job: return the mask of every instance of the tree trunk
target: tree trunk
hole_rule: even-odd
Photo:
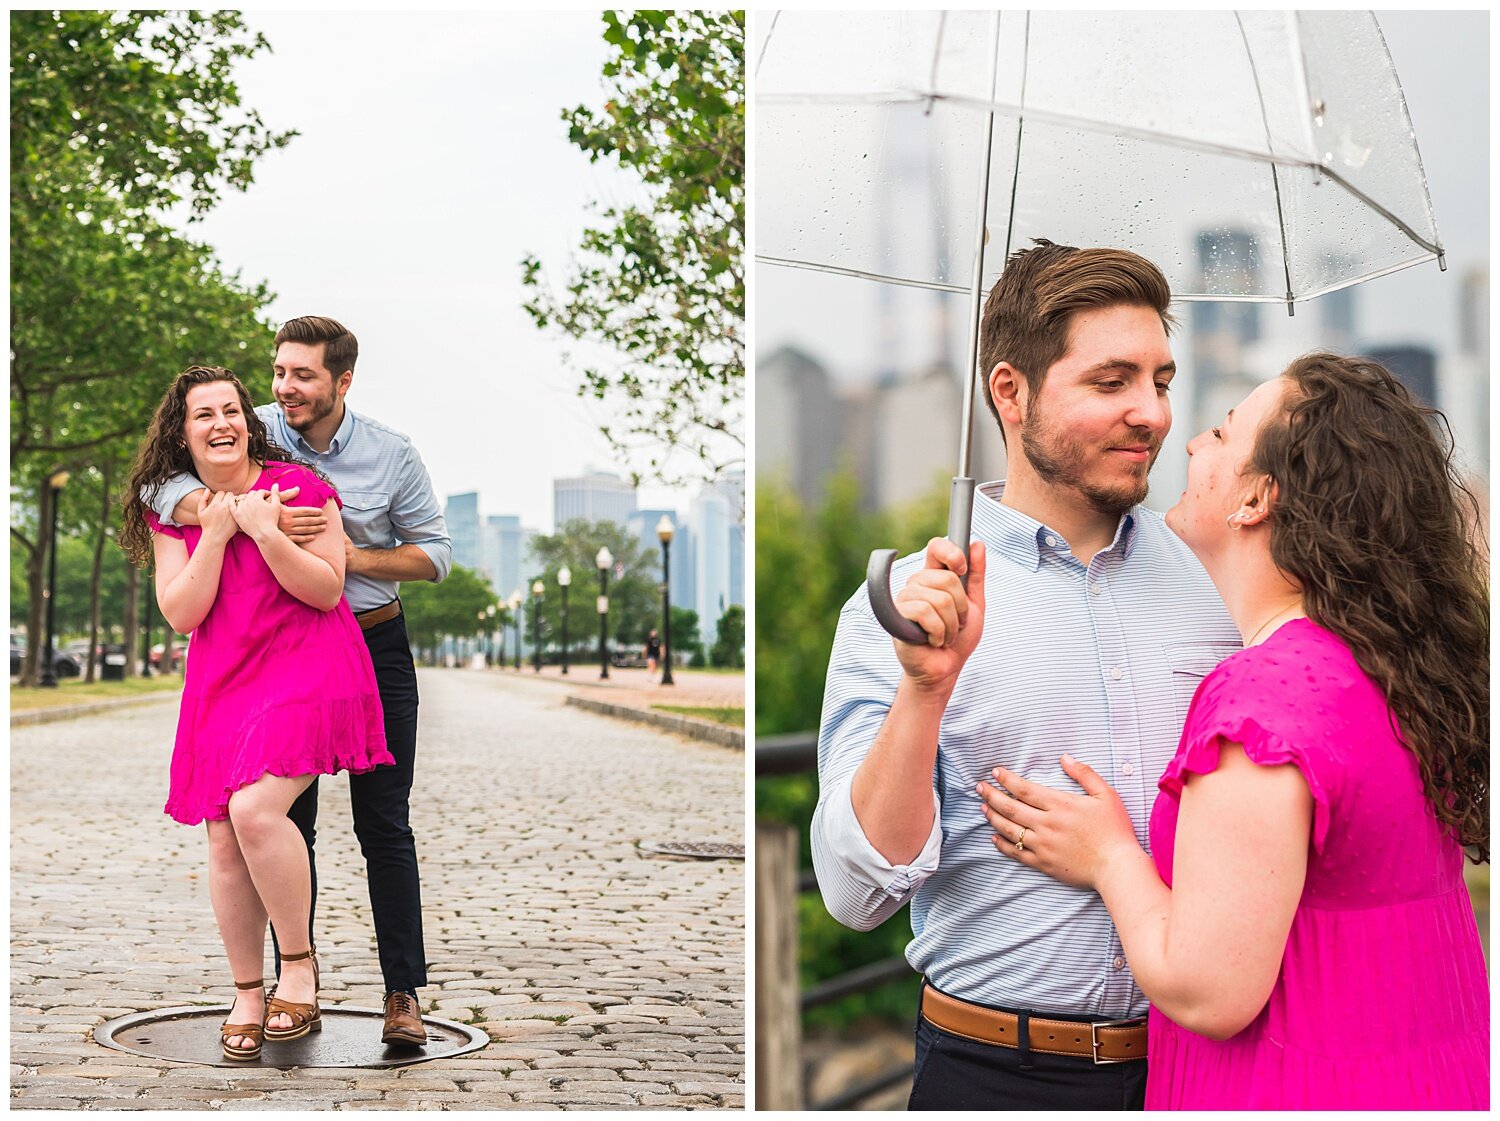
[[[36,687],[39,681],[45,621],[45,576],[49,529],[51,521],[51,488],[45,479],[38,485],[38,511],[37,542],[27,559],[28,602],[27,625],[27,646],[21,681],[22,685]]]
[[[139,570],[122,557],[122,561],[127,565],[124,595],[123,642],[125,650],[125,676],[130,677],[139,676],[140,665],[137,652],[139,629],[139,606],[138,599],[141,583]]]
[[[100,640],[102,567],[105,543],[109,535],[111,486],[110,469],[107,464],[101,468],[103,474],[101,516],[96,538],[91,577],[90,596],[89,647],[85,680],[92,683],[96,680],[98,669],[98,649]]]

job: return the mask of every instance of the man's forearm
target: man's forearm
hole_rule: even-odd
[[[200,488],[191,492],[180,500],[172,512],[172,518],[180,526],[187,525],[200,526],[199,505],[206,488]]]
[[[934,817],[932,782],[938,747],[939,726],[949,697],[920,691],[904,676],[879,733],[853,779],[851,798],[857,819],[871,845],[892,865],[908,865],[921,853],[931,833]]]
[[[437,577],[436,567],[426,553],[417,545],[407,543],[391,548],[353,548],[348,557],[348,573],[364,575],[375,579],[395,581],[428,581]]]

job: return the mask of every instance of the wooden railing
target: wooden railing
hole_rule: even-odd
[[[912,1076],[913,1063],[898,1064],[822,1102],[804,1103],[801,1016],[806,1010],[914,975],[902,956],[855,968],[800,992],[798,969],[797,899],[801,892],[818,890],[814,874],[798,872],[799,837],[794,826],[756,821],[756,928],[755,932],[756,1110],[843,1110]],[[816,771],[816,734],[803,733],[756,739],[756,776],[808,773]]]

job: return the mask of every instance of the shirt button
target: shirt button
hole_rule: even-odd
[[[1045,538],[1046,544],[1050,547],[1056,547],[1058,544],[1058,540],[1055,536],[1049,535]]]
[[[1109,670],[1109,675],[1111,679],[1118,681],[1122,679],[1123,673],[1119,667],[1111,667]]]
[[[1119,970],[1123,969],[1125,962],[1123,957],[1118,956],[1113,959],[1112,966],[1114,970]]]
[[[1096,596],[1102,594],[1102,586],[1096,582],[1091,582],[1089,585],[1089,591],[1091,594]]]
[[[1134,768],[1132,763],[1127,761],[1128,762],[1123,763],[1121,767],[1122,772],[1126,775],[1132,775],[1134,772]]]

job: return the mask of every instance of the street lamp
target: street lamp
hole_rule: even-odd
[[[597,603],[597,609],[600,621],[599,644],[600,668],[600,679],[609,679],[609,666],[607,648],[608,594],[608,578],[614,559],[609,549],[603,545],[595,556],[600,578],[600,592]]]
[[[47,480],[50,493],[51,516],[49,574],[45,595],[46,605],[46,626],[45,665],[39,681],[40,686],[54,688],[58,686],[55,670],[55,613],[57,558],[57,526],[60,495],[70,477],[67,469],[59,468]]]
[[[562,592],[561,617],[562,647],[561,675],[568,675],[568,589],[571,583],[571,569],[565,565],[559,569],[557,580]]]
[[[540,674],[542,662],[541,637],[541,609],[544,596],[544,584],[540,579],[536,579],[531,588],[533,599],[534,664],[534,672]]]
[[[664,624],[663,631],[663,654],[664,668],[661,680],[662,685],[673,685],[670,631],[670,577],[669,554],[670,545],[674,532],[674,526],[669,516],[663,513],[656,527],[656,533],[662,545],[663,557],[663,578],[662,585]]]
[[[516,645],[514,667],[518,672],[521,670],[522,644],[521,618],[520,609],[523,599],[522,593],[518,587],[512,593],[508,602],[511,610],[516,639]]]
[[[486,607],[485,618],[488,625],[488,629],[486,637],[486,666],[491,668],[495,662],[496,635],[494,621],[496,614],[496,605],[492,603]]]

